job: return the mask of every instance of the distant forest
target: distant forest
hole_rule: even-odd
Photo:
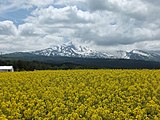
[[[45,63],[37,61],[30,61],[14,60],[9,60],[3,61],[5,60],[0,60],[0,66],[13,66],[15,71],[27,71],[42,70],[59,70],[57,69],[61,70],[60,69],[64,70],[69,69],[83,69],[86,68],[82,66],[69,63],[59,64],[55,65],[57,64],[47,63]]]
[[[158,62],[147,61],[131,60],[126,60],[108,59],[80,59],[82,60],[78,60],[78,62],[73,60],[65,62],[57,63],[53,62],[55,61],[50,62],[34,61],[16,60],[0,60],[0,66],[9,66],[9,65],[13,66],[15,71],[26,71],[43,70],[59,70],[76,69],[160,69],[160,63]]]

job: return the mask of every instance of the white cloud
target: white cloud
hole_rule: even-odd
[[[35,27],[36,26],[30,23],[26,23],[22,25],[19,25],[18,29],[19,31],[19,35],[22,36],[28,37],[39,36],[40,37],[44,35],[45,33],[42,29]]]
[[[13,44],[10,39],[16,41],[14,44],[17,49],[28,50],[50,47],[53,44],[59,44],[65,42],[65,38],[75,42],[92,45],[96,49],[100,48],[101,49],[134,49],[132,48],[141,49],[160,49],[156,46],[159,45],[160,37],[160,14],[158,14],[160,9],[158,5],[160,4],[157,0],[153,1],[145,0],[46,0],[45,2],[42,0],[37,0],[21,1],[17,2],[17,0],[9,1],[2,4],[0,10],[4,11],[22,8],[25,9],[29,8],[36,7],[31,13],[25,20],[23,24],[17,26],[11,21],[0,21],[0,31],[1,41],[4,40],[3,44],[5,44],[5,41],[10,41],[10,44]],[[24,41],[27,44],[23,48],[19,45],[21,44],[23,45]],[[5,36],[8,35],[8,37],[4,38],[1,36]]]
[[[25,3],[27,4],[28,3],[32,5],[42,7],[40,6],[45,6],[49,5],[54,4],[54,0],[44,0],[46,1],[42,0],[30,0]]]
[[[21,0],[3,0],[5,1],[0,1],[1,5],[0,4],[1,7],[4,6],[8,8],[13,8],[13,7],[17,8],[15,7],[20,8],[29,8],[34,6],[39,7],[43,7],[49,5],[54,4],[54,0],[44,0],[46,1],[42,0],[26,0],[28,1],[23,0],[19,1]]]
[[[16,27],[13,23],[12,21],[0,21],[0,35],[15,35],[16,37],[17,32],[17,28]]]
[[[28,22],[32,22],[45,25],[45,24],[49,24],[52,25],[60,23],[67,24],[73,23],[77,24],[75,23],[80,23],[93,22],[93,17],[89,12],[80,10],[75,6],[69,6],[62,8],[55,8],[52,6],[50,6],[47,8],[36,9],[36,10],[32,12],[32,16],[30,16],[25,20]]]

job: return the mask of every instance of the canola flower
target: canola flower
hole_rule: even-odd
[[[57,71],[44,71],[24,72],[4,73],[0,73],[0,120],[29,120],[33,119],[38,120],[136,120],[149,120],[151,119],[156,120],[160,119],[160,70],[59,70]]]

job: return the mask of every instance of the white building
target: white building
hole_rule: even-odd
[[[14,72],[13,66],[0,66],[0,72]]]

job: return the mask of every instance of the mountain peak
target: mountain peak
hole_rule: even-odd
[[[60,45],[55,46],[57,45],[55,45],[50,48],[44,49],[45,50],[35,51],[31,53],[38,55],[51,56],[60,56],[75,57],[93,58],[109,58],[108,54],[107,53],[103,53],[95,51],[87,47],[76,45],[71,42],[70,42]]]
[[[149,57],[150,55],[150,54],[144,51],[136,49],[133,50],[129,53],[139,54],[137,55],[145,56]]]
[[[140,60],[159,61],[160,57],[160,54],[158,54],[155,52],[151,52],[135,49],[131,50],[130,52],[119,50],[120,51],[115,51],[112,53],[105,52],[101,52],[95,51],[87,47],[74,44],[71,42],[66,43],[61,45],[55,45],[49,48],[41,50],[30,52],[35,55],[50,56],[60,56],[73,57],[90,58],[103,58],[120,59],[133,59]]]

